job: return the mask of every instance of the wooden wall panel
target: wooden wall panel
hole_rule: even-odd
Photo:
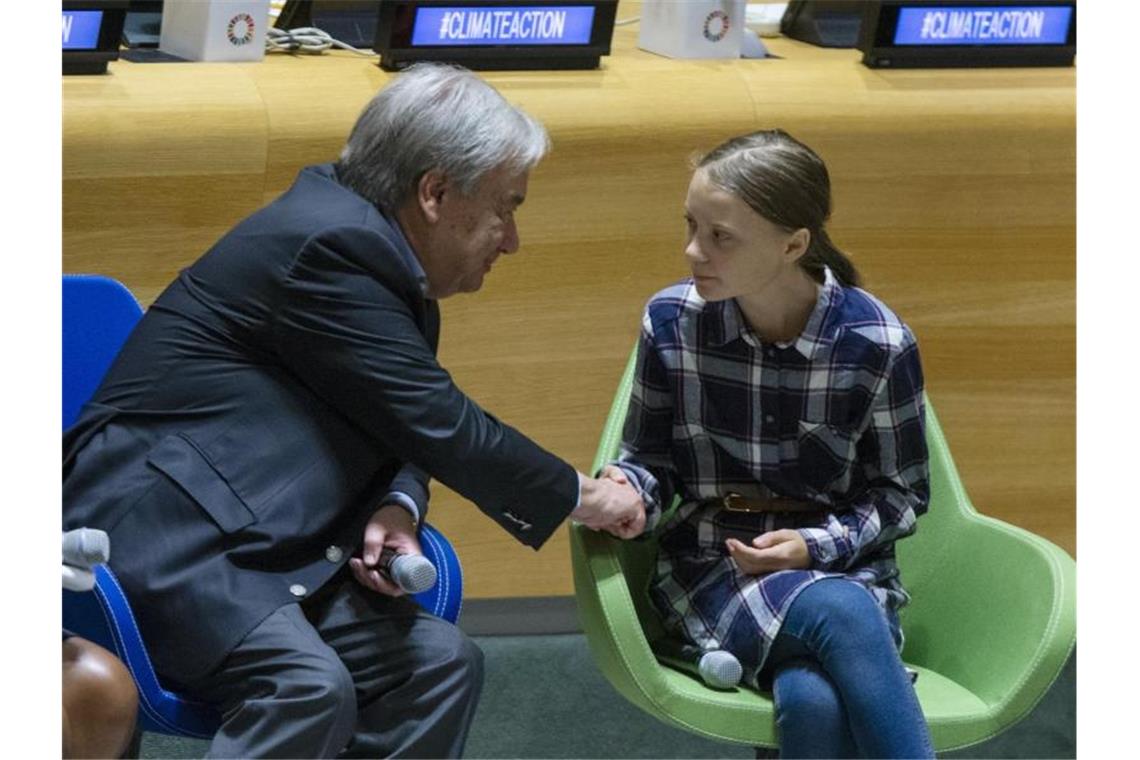
[[[531,177],[529,197],[519,216],[523,249],[499,262],[480,293],[445,300],[441,360],[467,392],[487,409],[582,469],[587,468],[645,301],[654,291],[686,274],[681,255],[681,215],[690,155],[747,130],[780,125],[812,146],[830,163],[835,196],[832,237],[853,254],[871,288],[898,311],[918,333],[930,392],[973,500],[981,510],[1035,531],[1075,552],[1075,78],[1073,70],[871,71],[857,63],[858,54],[775,39],[769,46],[783,58],[763,61],[675,61],[639,51],[634,26],[616,30],[613,54],[597,72],[489,72],[485,78],[548,125],[555,149]],[[64,84],[64,271],[102,271],[122,279],[145,303],[233,223],[287,188],[300,166],[334,159],[357,114],[389,77],[371,61],[336,52],[319,58],[279,56],[258,64],[137,65],[117,61],[106,78],[68,77]],[[433,488],[432,521],[453,539],[462,557],[469,597],[572,594],[566,536],[560,531],[539,554],[520,546],[464,500],[438,485]],[[636,4],[621,3],[619,18],[636,14]]]
[[[201,64],[131,64],[117,61],[106,76],[66,76],[63,86],[63,267],[65,272],[97,272],[114,276],[127,284],[144,304],[151,302],[173,277],[237,221],[263,204],[267,127],[263,103],[248,75],[234,66]]]

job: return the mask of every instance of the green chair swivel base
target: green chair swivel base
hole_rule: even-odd
[[[900,615],[906,638],[903,660],[920,674],[915,686],[938,752],[957,749],[987,740],[1026,716],[1049,688],[1065,664],[1075,642],[1075,562],[1062,549],[1031,533],[976,512],[966,495],[936,417],[927,400],[927,432],[931,472],[931,499],[928,513],[919,519],[917,534],[898,542],[898,557],[903,579],[913,601]],[[661,634],[661,624],[645,593],[657,550],[654,541],[625,542],[572,524],[570,539],[575,588],[581,622],[593,656],[607,679],[628,700],[662,721],[711,739],[761,748],[778,744],[771,696],[744,688],[724,692],[707,688],[696,676],[659,663],[648,643]],[[617,455],[632,382],[635,356],[631,356],[613,403],[594,462],[595,470]]]

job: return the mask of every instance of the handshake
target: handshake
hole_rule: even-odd
[[[645,506],[638,492],[629,482],[622,470],[609,464],[602,470],[600,478],[594,479],[579,473],[581,503],[570,515],[572,519],[592,530],[604,530],[619,538],[628,539],[639,536],[644,530],[646,522]]]

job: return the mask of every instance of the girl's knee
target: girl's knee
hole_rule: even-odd
[[[886,618],[879,604],[867,589],[855,582],[839,579],[827,579],[815,583],[803,592],[797,603],[803,602],[807,612],[838,637],[850,641],[860,640],[868,636],[891,636]]]

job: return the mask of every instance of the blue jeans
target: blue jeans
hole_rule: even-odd
[[[824,579],[809,586],[793,601],[763,669],[772,679],[781,757],[806,758],[934,758],[931,739],[910,679],[904,669],[886,615],[864,587],[843,579]]]

